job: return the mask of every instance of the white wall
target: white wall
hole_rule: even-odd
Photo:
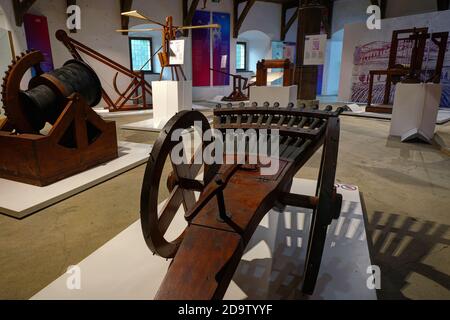
[[[280,40],[281,9],[281,5],[275,3],[261,2],[257,1],[252,7],[240,29],[240,33],[252,30],[258,30],[266,34],[270,39],[275,40]],[[244,4],[239,5],[239,13],[244,9]],[[231,3],[233,1],[227,0]]]
[[[247,67],[248,71],[253,71],[251,72],[256,73],[256,66],[257,62],[263,59],[272,59],[272,40],[269,36],[262,32],[257,30],[253,30],[249,31],[246,31],[240,34],[237,41],[247,42],[247,57],[248,65]]]

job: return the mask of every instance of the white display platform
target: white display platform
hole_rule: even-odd
[[[141,131],[155,132],[159,132],[163,129],[156,125],[154,120],[152,119],[146,119],[148,120],[144,120],[122,125],[121,124],[120,129],[126,130]],[[203,106],[197,105],[193,105],[191,110],[206,111],[211,110],[213,109]]]
[[[145,115],[149,115],[153,114],[153,110],[151,109],[141,110],[125,111],[109,112],[109,110],[105,109],[102,107],[97,107],[92,109],[102,118],[105,119],[115,118],[119,118],[128,116]]]
[[[369,112],[357,113],[347,111],[342,113],[343,114],[341,115],[358,117],[375,119],[384,120],[391,120],[393,115],[389,114],[385,114]],[[447,123],[450,122],[450,109],[439,109],[436,122],[437,125],[442,125]]]
[[[401,141],[407,141],[416,138],[420,139],[426,142],[430,143],[434,136],[436,123],[442,92],[442,84],[429,83],[411,84],[399,83],[396,87],[390,132],[390,136],[397,136],[401,137]]]
[[[178,112],[184,110],[192,110],[192,81],[165,81],[153,81],[152,84],[153,110],[153,122],[152,127],[158,129],[162,129],[167,122]]]
[[[126,142],[119,142],[119,157],[116,159],[47,186],[41,187],[26,184],[4,179],[0,179],[0,213],[19,219],[26,217],[42,209],[58,202],[123,173],[146,162],[151,151],[151,145]]]
[[[280,103],[280,106],[285,107],[290,103],[297,104],[297,85],[285,87],[281,86],[255,86],[250,89],[250,102],[257,102],[258,106],[262,106],[265,102],[269,102],[271,106],[276,102]]]
[[[225,295],[225,299],[306,299],[300,292],[305,254],[311,216],[311,210],[288,207],[283,214],[273,211],[266,215],[251,240]],[[66,283],[71,274],[64,274],[34,296],[33,300],[66,299],[133,299],[146,300],[153,299],[170,263],[164,259],[153,255],[147,247],[142,234],[139,220],[78,264],[81,272],[81,290],[68,290]],[[367,269],[371,264],[366,236],[364,216],[358,187],[340,184],[338,192],[342,193],[344,199],[341,217],[330,226],[325,246],[323,258],[315,293],[310,299],[377,299],[376,292],[367,288]],[[316,181],[295,179],[291,191],[313,195],[316,187]],[[185,225],[181,209],[173,223],[181,227]],[[176,236],[177,232],[170,234],[173,229],[171,225],[168,236]]]

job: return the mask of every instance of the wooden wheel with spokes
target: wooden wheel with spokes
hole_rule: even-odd
[[[180,207],[184,206],[184,211],[188,212],[196,203],[194,191],[201,191],[205,183],[195,180],[204,164],[184,160],[181,164],[179,160],[172,159],[172,151],[177,147],[176,154],[186,158],[186,152],[182,148],[180,153],[178,149],[183,140],[181,132],[185,133],[194,126],[194,122],[201,125],[201,133],[211,128],[204,114],[197,111],[182,111],[168,121],[154,145],[147,164],[141,194],[141,224],[146,243],[153,253],[165,258],[170,258],[174,257],[183,238],[184,230],[173,240],[167,240],[166,235],[168,229]],[[165,165],[169,161],[172,167],[172,172],[169,176],[167,184],[170,194],[164,205],[158,206],[158,196],[160,192],[160,184]],[[194,152],[202,152],[205,146],[202,141],[201,147]]]

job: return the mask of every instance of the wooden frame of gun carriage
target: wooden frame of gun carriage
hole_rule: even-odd
[[[423,28],[418,28],[399,30],[394,31],[392,37],[388,66],[387,70],[371,70],[369,74],[369,81],[368,100],[366,110],[367,112],[384,113],[392,113],[392,107],[389,103],[392,85],[399,82],[408,83],[421,83],[421,74],[427,39],[430,39],[438,48],[438,55],[433,75],[427,79],[423,79],[424,82],[440,83],[440,79],[441,75],[446,51],[448,38],[448,32],[438,32],[430,35],[427,27]],[[372,106],[373,94],[374,77],[386,75],[386,81],[383,99],[383,105]],[[397,63],[399,45],[401,41],[412,41],[413,45],[409,64],[406,65]]]
[[[272,130],[279,130],[280,147],[278,171],[271,174],[262,173],[266,163],[250,164],[175,164],[170,161],[172,149],[182,140],[173,139],[172,135],[176,130],[191,128],[194,123],[200,124],[203,132],[210,128],[206,117],[197,111],[181,111],[168,122],[153,147],[145,173],[141,196],[141,222],[145,240],[150,250],[164,258],[174,258],[157,294],[155,299],[222,299],[247,245],[261,220],[272,208],[287,205],[313,209],[303,284],[303,293],[313,294],[318,275],[328,227],[333,219],[338,219],[341,210],[342,196],[336,192],[335,179],[339,140],[339,115],[342,109],[333,112],[330,106],[324,110],[297,108],[292,104],[285,108],[280,108],[279,104],[245,107],[242,102],[238,108],[217,106],[214,112],[214,126],[223,136],[230,129],[255,130],[260,138],[265,131],[274,134]],[[323,146],[323,150],[315,197],[290,193],[293,178],[317,150]],[[164,237],[181,205],[184,209],[184,217],[188,224],[175,240],[169,241]],[[166,182],[171,195],[162,208],[158,211],[158,197],[162,174],[166,161],[170,162],[173,170]],[[210,144],[205,141],[199,151],[205,150]],[[203,179],[197,178],[203,165]],[[235,158],[234,154],[224,154],[225,158]],[[195,198],[195,191],[200,193],[199,199]]]

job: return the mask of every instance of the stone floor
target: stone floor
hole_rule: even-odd
[[[383,121],[342,116],[341,142],[337,174],[338,181],[358,185],[362,192],[368,216],[368,231],[372,243],[371,248],[373,263],[380,266],[382,271],[382,287],[378,297],[388,299],[450,299],[450,158],[437,144],[432,146],[419,143],[401,143],[397,138],[388,138],[389,122]],[[79,262],[139,218],[139,203],[140,191],[145,164],[126,173],[41,211],[23,220],[17,220],[0,215],[0,299],[27,299],[65,272],[68,266]],[[144,143],[151,143],[159,136],[154,133],[117,130],[120,140]],[[306,178],[315,178],[320,159],[316,154],[297,175]],[[436,141],[449,145],[450,139],[450,124],[438,126]],[[118,125],[144,120],[146,116],[132,116],[116,119]]]

